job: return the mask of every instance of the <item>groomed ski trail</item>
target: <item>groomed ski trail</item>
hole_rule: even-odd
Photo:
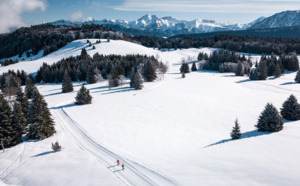
[[[96,142],[87,135],[85,131],[81,128],[79,124],[75,121],[67,114],[63,108],[57,109],[52,109],[54,115],[57,119],[62,128],[74,141],[80,148],[89,153],[95,157],[112,172],[121,180],[127,185],[160,185],[145,175],[132,165],[131,161],[124,158],[110,151]],[[170,180],[158,174],[163,180],[164,184],[171,185],[177,185]],[[116,161],[118,158],[120,161],[120,165],[123,164],[126,166],[124,172],[121,167],[116,165]]]

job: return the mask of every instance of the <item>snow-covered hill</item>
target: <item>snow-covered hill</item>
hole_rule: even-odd
[[[282,27],[295,26],[300,25],[300,11],[298,10],[296,11],[286,11],[274,14],[274,15],[267,18],[257,23],[250,27],[250,29],[254,29],[271,28]]]
[[[150,83],[144,83],[144,89],[137,91],[130,89],[127,81],[122,87],[108,89],[107,82],[85,85],[90,91],[93,97],[93,103],[89,105],[77,106],[73,104],[77,92],[83,83],[74,83],[74,92],[61,94],[61,84],[38,85],[39,91],[44,95],[55,121],[57,133],[53,137],[40,141],[28,141],[8,149],[5,153],[0,152],[0,180],[8,184],[31,185],[192,185],[298,185],[300,181],[300,164],[298,160],[300,155],[300,122],[285,122],[283,131],[272,133],[257,132],[254,126],[258,117],[266,104],[271,101],[278,109],[289,95],[293,94],[300,100],[300,86],[294,83],[295,73],[290,72],[278,79],[271,78],[266,81],[249,81],[247,77],[237,77],[230,73],[222,74],[211,71],[199,71],[188,74],[183,80],[179,71],[181,59],[189,57],[195,58],[200,51],[208,53],[216,49],[207,48],[197,49],[189,49],[166,52],[162,52],[124,41],[112,41],[107,43],[103,40],[101,44],[97,44],[95,51],[88,47],[86,40],[77,40],[57,51],[41,59],[16,64],[0,68],[0,73],[12,69],[24,69],[28,72],[35,72],[43,62],[52,63],[60,59],[78,55],[83,47],[87,48],[87,52],[92,55],[96,52],[103,54],[119,54],[123,55],[136,53],[156,56],[164,62],[169,62],[170,69],[163,79]],[[237,117],[241,125],[242,139],[233,141],[229,140],[232,127]],[[63,148],[61,152],[53,153],[50,147],[52,142],[59,141]],[[116,158],[126,165],[124,172],[116,164]],[[259,55],[251,55],[259,59]],[[96,40],[89,40],[94,44]]]
[[[82,21],[77,21],[73,22],[64,20],[60,20],[46,24],[59,25],[69,25],[67,26],[78,24],[96,24],[109,26],[113,26],[117,25],[124,28],[133,29],[150,32],[160,33],[163,35],[168,35],[194,33],[202,33],[218,31],[233,30],[243,30],[248,28],[254,24],[257,20],[248,24],[224,24],[218,23],[214,20],[200,19],[196,19],[191,21],[179,20],[169,16],[164,17],[160,18],[154,15],[147,14],[138,19],[134,21],[129,22],[125,20],[109,20],[105,19],[101,20],[96,20],[92,18],[89,18]],[[260,20],[261,18],[257,19]]]

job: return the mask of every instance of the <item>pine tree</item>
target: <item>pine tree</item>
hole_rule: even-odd
[[[29,99],[33,98],[32,97],[32,93],[35,88],[34,82],[33,82],[31,78],[28,77],[26,81],[26,85],[25,90],[26,95],[28,98]]]
[[[144,79],[146,82],[150,82],[154,81],[157,77],[155,70],[152,65],[150,61],[147,61],[144,68],[144,74],[143,72]]]
[[[63,93],[72,92],[73,90],[73,85],[68,73],[66,69],[65,72],[62,84],[62,91]]]
[[[30,104],[29,107],[27,121],[27,125],[29,126],[27,136],[30,139],[41,139],[41,140],[51,136],[55,133],[54,123],[50,113],[48,109],[47,104],[43,97],[40,94],[37,88],[35,88],[32,95],[32,99]]]
[[[291,120],[300,120],[300,106],[297,101],[297,98],[292,94],[283,104],[281,110],[281,114],[284,119]]]
[[[114,65],[113,64],[112,69],[110,73],[108,79],[109,87],[118,87],[120,84],[120,80],[119,75]]]
[[[87,104],[91,104],[92,100],[92,96],[89,94],[89,90],[87,90],[83,85],[77,94],[76,98],[75,96],[76,102],[74,103],[80,105]]]
[[[244,76],[244,69],[242,63],[239,61],[237,65],[237,67],[235,73],[236,76]]]
[[[295,76],[295,81],[296,83],[300,83],[300,69],[297,73],[296,78]]]
[[[27,116],[29,103],[28,99],[24,92],[23,92],[21,87],[19,87],[16,93],[16,100],[20,105],[22,109],[22,113],[23,112],[25,117]]]
[[[5,147],[8,147],[14,145],[15,143],[13,139],[14,137],[14,131],[11,124],[12,124],[11,118],[12,112],[10,107],[8,103],[5,99],[1,93],[0,94],[0,139],[4,139],[4,141],[3,142]],[[0,148],[2,148],[1,145]]]
[[[299,69],[299,63],[298,59],[296,55],[293,55],[289,60],[287,68],[287,70],[294,71],[298,71]]]
[[[279,64],[276,64],[274,74],[275,78],[279,78],[282,74],[282,72]]]
[[[231,138],[234,139],[240,139],[241,136],[240,127],[237,119],[236,118],[235,125],[232,130],[231,134]]]
[[[259,79],[262,80],[266,80],[268,75],[268,70],[266,61],[262,60],[259,64],[258,70],[259,74]]]
[[[84,59],[86,59],[88,56],[87,52],[85,48],[82,48],[81,54],[81,58]]]
[[[195,62],[193,62],[191,69],[191,71],[197,71],[197,68]]]
[[[130,87],[133,88],[134,88],[134,87],[135,81],[134,83],[136,74],[135,72],[135,68],[133,67],[132,67],[130,75]]]
[[[86,80],[88,84],[92,84],[96,83],[95,77],[95,73],[91,65],[88,67],[88,68]]]
[[[138,72],[136,74],[135,72],[134,84],[134,88],[137,90],[141,90],[143,87],[143,82],[141,74]]]
[[[19,141],[20,143],[22,136],[22,134],[25,134],[26,128],[26,119],[21,107],[16,101],[14,104],[12,115],[12,126],[14,130],[15,137],[13,138],[17,139],[14,141]]]
[[[259,80],[259,74],[257,69],[256,68],[252,68],[254,69],[251,69],[249,77],[249,79],[254,80]]]
[[[259,117],[258,122],[256,126],[259,132],[260,131],[277,132],[283,129],[283,119],[280,115],[277,110],[272,104],[268,103],[265,108],[264,110]]]
[[[188,63],[184,62],[183,62],[181,66],[180,71],[181,73],[185,72],[183,73],[190,73],[190,71]]]

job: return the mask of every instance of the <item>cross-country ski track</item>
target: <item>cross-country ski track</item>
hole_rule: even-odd
[[[63,107],[57,107],[57,109],[53,109],[52,112],[56,119],[58,124],[60,124],[62,128],[72,139],[80,148],[96,158],[105,166],[121,180],[127,185],[160,185],[140,171],[133,165],[131,161],[125,158],[110,151],[93,140],[88,135],[80,126],[77,122],[72,119],[66,112]],[[176,185],[175,183],[168,179],[158,174],[153,171],[150,171],[160,178],[164,185]],[[116,160],[119,159],[121,163],[118,167],[116,164]],[[125,164],[125,169],[122,171],[121,164]]]

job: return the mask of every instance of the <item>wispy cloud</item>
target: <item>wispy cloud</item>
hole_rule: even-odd
[[[47,1],[45,0],[1,0],[0,5],[0,22],[1,24],[0,29],[0,33],[10,32],[9,31],[10,29],[16,27],[24,26],[26,25],[23,21],[21,17],[21,16],[24,12],[28,12],[33,11],[37,9],[44,11],[46,10]]]
[[[163,0],[165,1],[157,0],[126,0],[123,4],[116,6],[111,7],[116,10],[127,11],[154,11],[177,12],[193,12],[228,13],[273,13],[285,10],[292,10],[298,7],[300,8],[300,4],[299,0],[289,0],[285,1],[279,0],[250,0],[246,1],[236,0],[213,0],[209,1],[193,0],[184,1],[180,0]]]
[[[78,21],[82,19],[84,15],[83,14],[80,10],[79,10],[75,12],[70,16],[70,20],[73,21]]]

